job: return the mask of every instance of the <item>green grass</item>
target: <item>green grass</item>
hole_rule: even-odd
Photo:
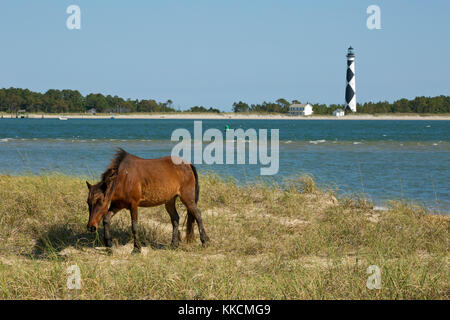
[[[388,211],[374,211],[370,203],[363,199],[353,198],[336,199],[332,191],[319,190],[311,177],[303,177],[293,180],[284,188],[263,184],[241,186],[213,175],[200,175],[201,192],[199,206],[202,211],[206,230],[212,241],[210,247],[202,248],[196,231],[196,242],[188,245],[183,241],[177,250],[170,249],[171,229],[170,219],[163,207],[140,209],[140,237],[146,243],[143,252],[133,256],[129,212],[121,211],[113,218],[112,235],[118,245],[111,254],[101,249],[102,227],[98,236],[85,232],[88,215],[86,201],[87,189],[83,179],[59,175],[37,176],[12,176],[0,175],[0,298],[7,299],[305,299],[449,299],[449,220],[447,216],[431,215],[422,208],[400,202],[392,202]],[[67,267],[75,264],[81,269],[82,286],[80,290],[67,290]],[[365,272],[370,264],[380,266],[382,289],[369,290],[365,285],[369,275]],[[186,209],[178,202],[178,210],[183,222]]]

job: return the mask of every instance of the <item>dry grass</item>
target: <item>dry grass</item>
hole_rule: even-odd
[[[85,231],[88,215],[86,201],[86,187],[83,179],[59,175],[43,176],[4,176],[0,177],[0,299],[41,299],[293,299],[449,299],[449,217],[430,215],[423,209],[399,202],[393,203],[388,211],[374,211],[369,202],[359,199],[341,199],[337,201],[332,192],[319,190],[311,178],[303,177],[291,182],[286,188],[261,184],[243,187],[211,175],[200,177],[201,192],[199,205],[203,212],[205,227],[212,241],[208,248],[202,248],[197,234],[196,243],[187,245],[184,241],[177,250],[169,249],[171,230],[170,220],[163,207],[140,209],[141,239],[145,239],[146,246],[140,255],[132,255],[129,212],[119,212],[113,220],[112,234],[118,244],[112,254],[95,247],[103,246],[98,237]],[[66,268],[74,263],[80,267],[82,279],[82,290],[69,290],[66,286],[67,277]],[[381,267],[382,285],[381,290],[369,290],[366,286],[367,277],[366,270],[370,264]],[[179,203],[179,211],[183,221],[186,212]]]

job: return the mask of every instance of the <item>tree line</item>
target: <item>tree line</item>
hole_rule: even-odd
[[[405,99],[398,100],[391,103],[386,101],[380,102],[367,102],[362,104],[358,103],[357,106],[357,113],[371,114],[382,113],[450,113],[450,96],[441,95],[434,97],[417,97],[411,100]],[[241,101],[233,103],[233,112],[240,113],[246,112],[267,113],[288,113],[290,104],[299,103],[301,102],[294,100],[290,102],[284,99],[279,99],[274,102],[264,102],[260,104],[252,104],[250,105]],[[332,104],[328,105],[324,104],[311,103],[314,114],[325,115],[330,115],[337,109],[345,110],[345,104]]]
[[[73,112],[82,113],[94,110],[99,113],[160,112],[182,112],[173,108],[173,103],[170,99],[164,102],[159,102],[153,99],[124,99],[118,96],[104,95],[100,93],[93,93],[83,96],[79,91],[67,89],[63,90],[51,89],[44,93],[34,92],[27,89],[13,88],[1,88],[0,93],[0,112],[15,113],[21,110],[31,113],[69,113]],[[369,114],[382,113],[450,113],[450,96],[441,95],[434,97],[417,97],[411,100],[401,99],[391,103],[386,101],[378,102],[368,102],[361,104],[357,103],[357,112]],[[273,102],[265,102],[258,104],[251,104],[241,101],[233,103],[232,110],[236,113],[289,113],[289,105],[301,102],[297,100],[290,101],[281,98]],[[312,103],[314,114],[324,115],[332,114],[335,109],[345,109],[345,104],[322,104]],[[184,112],[219,113],[222,111],[212,107],[194,106]]]
[[[158,102],[153,99],[124,99],[117,96],[105,95],[98,93],[93,93],[83,96],[78,90],[61,90],[51,89],[44,93],[34,92],[27,89],[13,88],[6,89],[2,88],[0,91],[0,112],[13,113],[20,111],[31,113],[38,113],[42,112],[49,113],[81,113],[93,111],[100,113],[104,113],[157,112],[175,112],[179,111],[174,108],[172,100],[168,100],[164,102]],[[213,108],[206,108],[202,106],[195,106],[190,108],[187,112],[209,112],[220,113],[220,110]]]
[[[386,101],[377,103],[369,102],[357,105],[357,112],[364,113],[450,113],[450,96],[441,95],[434,97],[426,97],[422,96],[409,100],[404,98],[391,103]]]

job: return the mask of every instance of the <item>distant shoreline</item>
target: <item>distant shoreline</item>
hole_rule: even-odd
[[[347,115],[343,117],[335,117],[330,115],[302,116],[292,116],[281,114],[258,114],[224,113],[220,114],[202,113],[168,113],[140,114],[100,114],[96,115],[84,114],[63,114],[69,119],[110,119],[113,115],[115,119],[201,119],[246,120],[446,120],[450,120],[450,114],[436,115],[402,114],[381,114],[377,115],[365,114],[359,114]],[[44,118],[54,119],[63,116],[62,114],[44,114]],[[42,114],[28,114],[27,118],[42,118]],[[7,119],[12,116],[9,114],[3,114],[3,118]]]

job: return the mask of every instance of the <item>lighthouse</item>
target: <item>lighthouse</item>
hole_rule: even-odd
[[[352,47],[349,47],[347,55],[347,73],[346,77],[347,83],[345,97],[346,101],[346,105],[345,110],[351,110],[352,112],[356,112],[356,97],[355,74],[355,57],[354,52]]]

